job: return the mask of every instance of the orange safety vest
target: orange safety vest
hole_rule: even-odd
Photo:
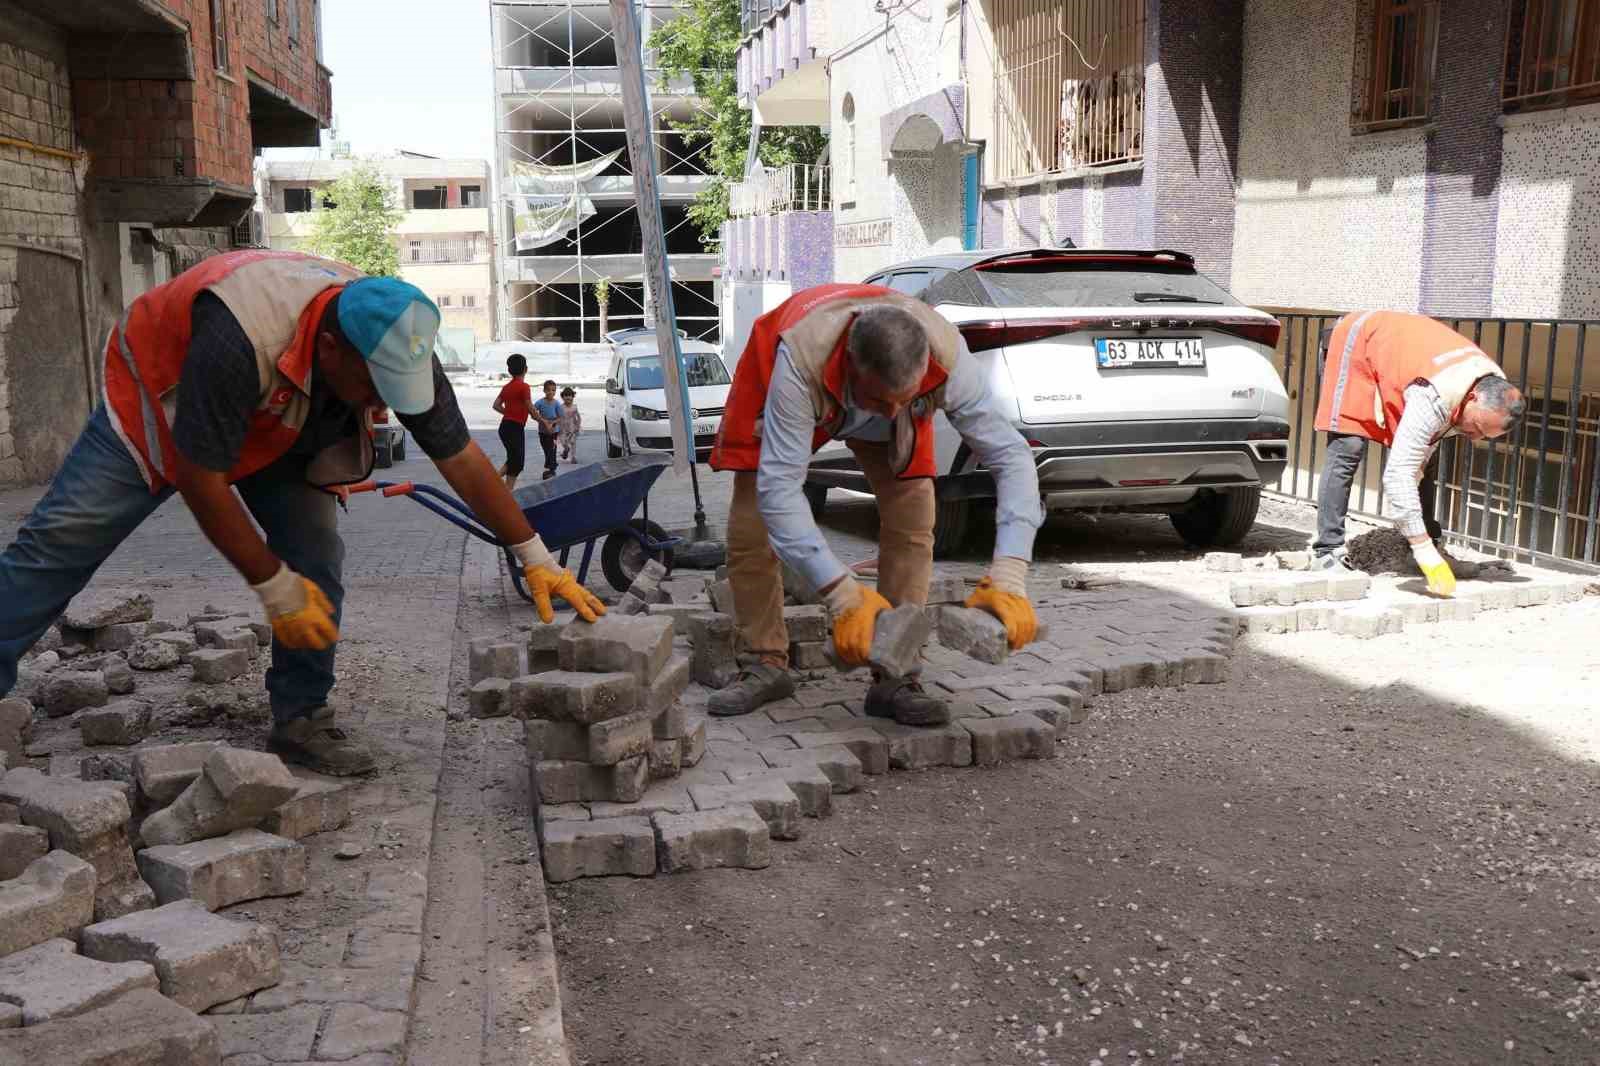
[[[190,344],[192,306],[199,293],[209,290],[225,303],[255,347],[261,393],[237,462],[227,476],[231,483],[262,469],[286,453],[300,434],[308,415],[317,329],[329,301],[349,282],[364,275],[351,266],[294,252],[249,250],[214,256],[137,298],[109,336],[105,352],[104,401],[110,421],[139,466],[152,493],[174,483],[177,454],[171,430],[177,407],[177,390]],[[312,459],[307,476],[314,484],[325,486],[359,481],[371,472],[371,433],[360,431],[355,439],[342,441]]]
[[[1402,312],[1376,311],[1346,315],[1335,325],[1326,351],[1315,426],[1318,431],[1359,436],[1389,446],[1405,409],[1404,390],[1419,381],[1435,387],[1453,425],[1458,423],[1463,405],[1474,384],[1486,376],[1504,376],[1500,368],[1472,341],[1428,316]]]
[[[739,361],[710,460],[712,469],[754,471],[759,465],[762,419],[780,340],[787,346],[791,361],[809,386],[819,415],[812,442],[813,452],[829,440],[845,419],[846,345],[850,324],[859,310],[879,302],[903,307],[921,321],[930,336],[930,362],[913,401],[894,422],[891,445],[892,465],[899,477],[907,479],[937,476],[932,415],[943,406],[943,387],[961,347],[956,328],[919,301],[878,285],[827,284],[800,291],[756,320]]]

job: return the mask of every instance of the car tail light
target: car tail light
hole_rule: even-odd
[[[974,352],[1032,342],[1083,330],[1091,325],[1093,320],[1073,318],[1069,319],[1034,319],[1016,322],[986,321],[962,323],[958,326],[970,350]]]
[[[1175,479],[1169,478],[1159,478],[1155,479],[1135,479],[1119,480],[1118,485],[1122,487],[1151,487],[1171,485],[1175,483]]]
[[[1249,342],[1259,344],[1269,349],[1276,349],[1281,333],[1281,324],[1276,318],[1266,319],[1252,318],[1223,318],[1205,321],[1205,326],[1218,332],[1238,337]]]

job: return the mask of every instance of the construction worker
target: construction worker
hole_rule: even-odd
[[[707,712],[719,716],[741,715],[792,694],[780,559],[823,596],[832,613],[835,651],[848,664],[866,663],[878,614],[892,605],[925,603],[931,571],[935,500],[934,413],[941,409],[995,478],[998,492],[996,542],[990,571],[967,602],[1005,622],[1010,645],[1018,649],[1034,639],[1038,624],[1025,587],[1026,567],[1042,516],[1034,460],[1027,444],[988,393],[985,375],[954,326],[917,300],[876,285],[824,285],[799,292],[757,320],[737,368],[710,463],[715,469],[736,471],[727,535],[729,574],[746,663],[735,682],[711,696]],[[876,496],[880,516],[878,588],[864,585],[834,556],[817,527],[802,491],[811,454],[829,438],[847,441]],[[911,725],[934,726],[950,720],[947,704],[924,690],[915,676],[876,675],[865,699],[865,713]]]
[[[0,697],[16,684],[19,661],[119,544],[175,491],[181,494],[203,532],[257,593],[273,632],[272,663],[265,677],[274,721],[267,747],[285,758],[337,776],[366,772],[374,766],[371,751],[338,728],[326,701],[334,684],[334,658],[343,594],[334,487],[361,481],[372,470],[371,414],[385,405],[393,410],[450,484],[495,534],[514,546],[544,622],[552,621],[551,596],[559,596],[590,622],[605,609],[551,557],[483,452],[472,442],[448,381],[433,353],[440,312],[416,287],[392,278],[367,278],[348,265],[295,253],[244,250],[211,258],[138,298],[108,337],[103,398],[48,489],[0,558]]]
[[[1396,526],[1407,538],[1430,591],[1441,596],[1453,595],[1456,579],[1435,543],[1442,534],[1434,515],[1435,481],[1428,467],[1440,440],[1454,433],[1474,442],[1502,437],[1523,414],[1525,401],[1495,362],[1469,340],[1430,317],[1402,312],[1376,311],[1346,315],[1328,333],[1315,428],[1328,436],[1318,503],[1318,532],[1312,548],[1318,569],[1345,568],[1345,520],[1354,476],[1370,440],[1391,449],[1383,475],[1384,492]]]

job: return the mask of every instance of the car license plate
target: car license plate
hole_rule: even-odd
[[[694,435],[699,436],[715,435],[717,429],[716,424],[708,422],[706,423],[697,423],[694,428]]]
[[[1197,337],[1182,338],[1096,338],[1095,345],[1098,367],[1110,369],[1153,367],[1202,367],[1206,366],[1203,340]]]

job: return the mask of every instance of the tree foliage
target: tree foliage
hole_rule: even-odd
[[[373,162],[362,162],[322,190],[317,198],[306,248],[312,253],[345,262],[372,276],[397,276],[401,266],[395,237],[403,212],[396,203],[392,186]]]
[[[688,119],[672,123],[692,148],[704,144],[713,179],[690,208],[689,215],[701,231],[703,243],[714,243],[729,212],[729,185],[744,178],[753,114],[738,104],[736,69],[741,34],[739,0],[689,0],[683,14],[651,35],[649,46],[654,52],[663,84],[678,77],[689,77],[703,105]],[[816,162],[827,140],[826,133],[815,126],[763,128],[757,147],[758,160],[769,166]]]

